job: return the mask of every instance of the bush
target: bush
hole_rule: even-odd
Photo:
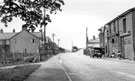
[[[34,65],[30,65],[18,66],[14,68],[4,69],[0,69],[0,81],[21,81],[25,80],[28,76],[38,68],[41,66],[38,64]]]

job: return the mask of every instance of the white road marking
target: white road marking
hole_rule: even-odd
[[[60,64],[62,64],[62,60],[61,59],[59,60]]]
[[[72,81],[71,77],[69,75],[65,69],[62,64],[62,60],[60,59],[60,55],[59,57],[59,61],[65,73],[69,80],[70,81]]]
[[[115,71],[115,73],[122,75],[135,79],[135,75],[133,75],[128,73],[117,71],[119,72]]]

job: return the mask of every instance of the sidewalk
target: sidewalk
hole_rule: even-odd
[[[121,62],[127,63],[131,63],[135,64],[135,61],[127,59],[123,59],[113,58],[104,58],[102,59],[108,60]]]
[[[23,81],[69,81],[68,78],[65,73],[63,69],[63,68],[59,62],[59,55],[57,55],[51,58],[45,62],[41,64],[41,67],[34,72],[25,80]]]

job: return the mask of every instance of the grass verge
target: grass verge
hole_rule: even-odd
[[[14,68],[4,69],[0,69],[0,81],[22,81],[26,79],[30,74],[40,67],[40,64],[33,64],[35,65],[30,65],[18,66]]]

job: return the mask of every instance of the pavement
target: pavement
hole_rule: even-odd
[[[126,59],[113,58],[104,58],[105,60],[109,60],[114,61],[126,63],[131,63],[135,64],[135,61],[134,60]]]
[[[69,81],[69,80],[68,76],[67,76],[65,71],[62,65],[61,66],[61,62],[59,56],[60,55],[55,55],[57,56],[54,56],[48,60],[42,63],[40,68],[38,69],[34,72],[25,80],[23,81]]]

